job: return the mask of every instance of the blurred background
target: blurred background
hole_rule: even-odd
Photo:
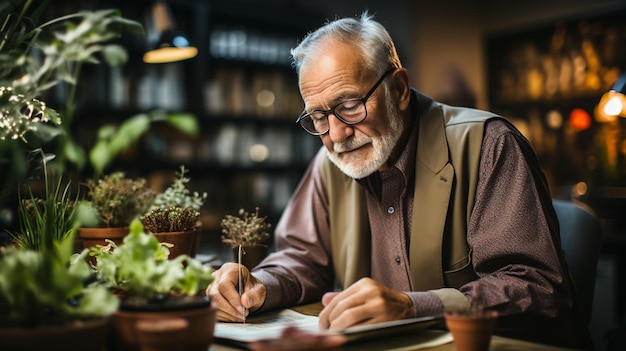
[[[532,0],[509,2],[487,0],[385,1],[287,0],[171,0],[164,2],[165,12],[155,15],[152,0],[53,0],[46,16],[54,17],[84,9],[120,8],[123,16],[140,21],[145,26],[146,38],[122,37],[119,42],[129,51],[129,61],[125,66],[111,69],[102,65],[85,66],[78,93],[79,108],[71,129],[78,143],[89,148],[99,127],[107,123],[117,123],[136,113],[157,110],[191,113],[197,116],[201,130],[194,139],[157,125],[115,161],[111,169],[121,168],[133,176],[144,176],[156,187],[169,182],[180,164],[187,165],[194,189],[210,194],[202,214],[205,250],[210,253],[219,243],[219,222],[225,214],[235,214],[240,207],[252,210],[256,207],[275,224],[306,166],[321,144],[319,140],[306,134],[293,122],[304,108],[297,89],[297,80],[289,61],[289,51],[308,31],[335,17],[355,16],[367,10],[389,29],[404,65],[409,69],[413,87],[443,102],[495,111],[517,124],[536,150],[556,198],[577,199],[588,203],[602,219],[605,239],[599,266],[592,328],[598,349],[603,349],[603,336],[624,320],[626,290],[624,281],[626,233],[626,147],[623,118],[609,118],[598,109],[602,97],[626,70],[626,5],[625,1],[583,0]],[[179,62],[150,64],[141,60],[148,46],[158,38],[163,22],[181,31],[198,50],[196,56]],[[55,92],[58,101],[62,101],[66,93],[60,89]]]

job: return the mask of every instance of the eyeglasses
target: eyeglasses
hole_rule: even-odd
[[[316,110],[308,113],[304,110],[295,122],[302,126],[304,130],[313,135],[322,135],[328,132],[330,128],[329,125],[328,116],[331,114],[335,115],[342,123],[349,125],[354,125],[363,121],[367,116],[366,102],[378,87],[389,74],[396,69],[392,68],[384,73],[363,98],[346,100],[328,110]]]

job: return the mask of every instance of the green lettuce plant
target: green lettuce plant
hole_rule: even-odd
[[[69,266],[70,258],[74,252],[74,246],[77,229],[85,219],[84,212],[68,195],[69,184],[63,188],[61,180],[54,183],[49,181],[47,164],[50,159],[41,151],[44,177],[44,185],[43,198],[35,197],[29,185],[30,197],[20,202],[21,227],[19,231],[12,233],[15,245],[0,248],[0,327],[29,327],[67,324],[73,321],[102,317],[112,314],[118,307],[119,301],[104,285],[92,281],[92,271],[86,262],[78,262]]]
[[[108,240],[106,246],[99,245],[84,250],[79,254],[75,255],[73,260],[85,260],[89,255],[96,258],[95,270],[98,278],[106,284],[109,288],[123,296],[124,301],[144,301],[161,300],[165,297],[183,297],[196,296],[206,288],[213,280],[213,269],[186,255],[182,255],[169,260],[169,244],[159,242],[157,238],[152,234],[145,232],[142,223],[136,219],[130,224],[130,232],[124,239],[122,245],[117,245],[113,242]]]
[[[31,327],[43,325],[66,324],[74,321],[109,316],[118,309],[119,299],[105,286],[97,282],[91,282],[92,272],[87,262],[79,262],[69,265],[69,260],[74,251],[75,230],[50,249],[35,250],[12,247],[0,248],[0,327]]]

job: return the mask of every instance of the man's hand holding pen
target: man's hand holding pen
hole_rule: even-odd
[[[265,286],[252,276],[249,271],[245,266],[234,263],[225,263],[221,268],[214,273],[214,282],[206,289],[206,294],[211,297],[213,303],[217,306],[218,310],[217,318],[221,321],[234,322],[244,322],[248,314],[260,308],[264,303],[266,296],[266,290]],[[240,274],[243,285],[241,292],[239,288]]]

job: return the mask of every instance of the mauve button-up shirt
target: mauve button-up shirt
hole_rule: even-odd
[[[481,283],[482,305],[497,309],[502,315],[525,316],[518,320],[502,318],[502,325],[534,331],[517,335],[514,330],[510,335],[531,339],[547,341],[563,345],[571,332],[573,298],[570,282],[565,282],[563,269],[540,200],[549,190],[536,184],[520,143],[524,141],[505,123],[497,119],[487,122],[484,134],[475,202],[468,227],[467,239],[472,251],[472,263]],[[324,292],[334,290],[335,286],[328,226],[328,200],[319,170],[320,159],[326,155],[322,152],[313,160],[287,206],[275,230],[276,251],[253,270],[253,275],[266,285],[268,295],[261,311],[281,307],[287,307],[319,300]],[[413,291],[408,257],[413,200],[414,188],[415,152],[417,140],[417,123],[413,123],[412,134],[403,152],[392,168],[357,181],[366,189],[367,205],[372,237],[371,278],[393,289],[407,293],[412,299],[417,316],[442,316],[444,308],[441,301],[433,292]],[[465,285],[459,289],[469,300],[475,294],[476,281]]]

